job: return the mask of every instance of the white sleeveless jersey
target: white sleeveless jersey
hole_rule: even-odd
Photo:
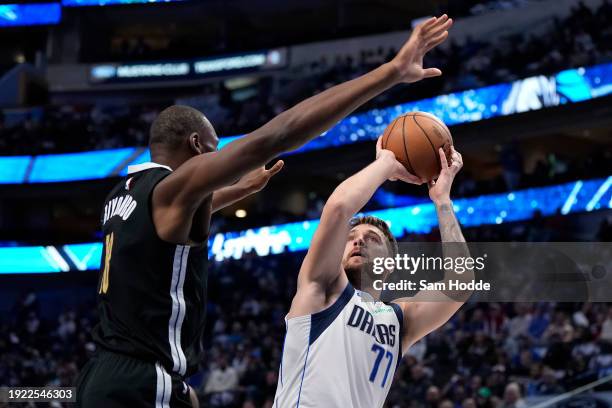
[[[349,283],[335,303],[321,312],[286,320],[287,329],[273,408],[375,408],[382,407],[390,388],[396,368],[401,358],[402,311],[398,305],[365,300],[371,295],[353,288]]]

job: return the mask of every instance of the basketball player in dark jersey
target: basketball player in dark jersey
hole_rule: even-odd
[[[264,186],[268,178],[281,168],[281,162],[267,172],[261,167],[281,154],[299,147],[321,134],[362,104],[394,85],[442,75],[438,68],[422,68],[424,54],[445,40],[453,20],[445,16],[429,19],[418,26],[393,60],[358,78],[336,86],[306,100],[276,117],[260,128],[217,151],[218,139],[212,126],[202,113],[189,107],[173,106],[164,110],[152,124],[149,144],[152,162],[130,167],[127,176],[111,192],[106,200],[102,217],[104,249],[98,288],[98,307],[101,321],[93,333],[99,351],[82,370],[77,387],[77,405],[83,407],[191,407],[189,388],[183,380],[197,370],[201,349],[201,337],[205,323],[207,241],[211,213]],[[250,183],[257,186],[245,189]]]

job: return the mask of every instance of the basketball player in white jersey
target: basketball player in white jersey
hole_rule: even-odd
[[[409,183],[422,184],[422,180],[408,173],[391,151],[381,149],[380,138],[377,147],[377,160],[339,185],[327,201],[311,245],[299,272],[297,291],[286,319],[286,331],[274,408],[373,408],[382,407],[391,385],[395,370],[403,355],[411,345],[446,322],[461,306],[469,296],[470,292],[420,292],[408,301],[387,304],[377,301],[381,295],[361,279],[369,279],[366,270],[374,258],[394,256],[398,246],[385,222],[374,217],[352,218],[369,200],[379,186],[387,180],[402,180]],[[450,201],[450,189],[455,176],[462,166],[462,156],[452,148],[450,166],[442,149],[439,150],[442,171],[437,181],[429,184],[429,195],[436,207],[442,242],[465,242]],[[473,280],[473,270],[459,275],[447,269],[444,279]],[[453,256],[470,256],[466,244],[459,244],[459,250],[453,249]]]

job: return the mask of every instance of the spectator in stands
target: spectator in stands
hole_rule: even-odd
[[[544,367],[542,373],[541,379],[536,388],[536,395],[554,395],[562,393],[565,391],[562,386],[558,384],[555,372],[552,368],[548,367]]]
[[[575,388],[609,373],[612,368],[612,307],[603,303],[581,304],[499,304],[499,309],[489,304],[468,305],[441,329],[423,340],[419,361],[414,355],[407,355],[396,372],[388,403],[391,408],[447,406],[459,408],[521,406],[520,401],[533,396],[551,395]],[[228,283],[234,296],[210,298],[209,342],[200,373],[189,380],[198,390],[202,401],[218,407],[271,407],[283,343],[284,327],[283,313],[289,300],[286,293],[293,293],[287,286],[294,284],[300,258],[291,253],[267,257],[248,257],[239,261],[232,259],[214,264],[210,277],[211,293],[231,293],[217,288]],[[49,293],[24,292],[0,323],[0,384],[14,386],[69,385],[94,349],[88,330],[96,320],[94,304],[72,305],[55,305],[49,301]],[[486,226],[478,228],[480,236],[495,233],[501,241],[514,240],[517,228]],[[550,323],[549,310],[555,310],[554,323]],[[513,316],[500,326],[500,316]],[[512,383],[523,383],[524,389],[517,389]],[[492,327],[506,326],[507,329],[493,331]]]
[[[231,406],[235,403],[236,397],[235,393],[238,386],[238,373],[234,368],[228,365],[225,356],[220,356],[217,362],[217,366],[213,368],[206,383],[204,390],[204,393],[207,397],[212,407],[227,407]]]
[[[461,407],[462,408],[477,408],[476,402],[474,398],[467,398],[462,402]]]
[[[425,408],[437,408],[439,404],[441,399],[440,390],[437,386],[433,385],[427,389],[425,397]]]
[[[515,339],[520,336],[527,336],[532,317],[529,309],[529,305],[522,303],[513,304],[517,314],[512,318],[510,320],[508,328],[508,334],[511,338]]]
[[[608,343],[612,345],[612,306],[610,306],[607,311],[607,315],[602,325],[600,337],[601,340]]]
[[[504,392],[503,404],[500,408],[526,408],[527,406],[522,398],[521,389],[518,383],[512,382],[507,385]]]

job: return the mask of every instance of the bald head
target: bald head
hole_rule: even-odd
[[[173,105],[163,110],[158,116],[153,123],[150,130],[150,134],[149,147],[159,149],[177,150],[186,144],[187,140],[195,135],[199,143],[205,145],[212,143],[216,146],[216,134],[212,126],[205,116],[200,112],[192,107],[180,105]]]
[[[515,402],[521,398],[521,390],[519,384],[515,382],[512,382],[507,385],[505,389],[504,395],[504,399],[508,402],[514,403]]]

